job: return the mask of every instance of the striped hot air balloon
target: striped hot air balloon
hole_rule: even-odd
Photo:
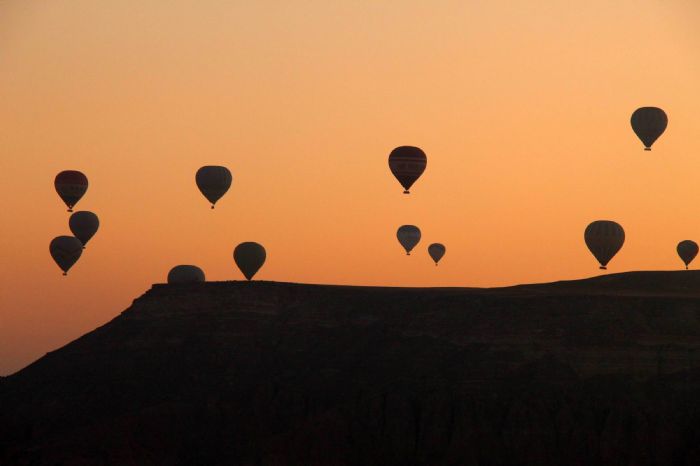
[[[584,235],[585,242],[588,248],[600,264],[600,269],[606,270],[608,262],[612,259],[621,248],[625,240],[625,233],[622,227],[617,223],[613,221],[603,220],[599,220],[593,222],[587,226]]]
[[[427,159],[426,155],[420,148],[411,146],[400,146],[391,151],[388,162],[391,171],[396,178],[404,188],[404,193],[409,195],[409,189],[422,174],[425,170],[427,163]]]
[[[643,143],[646,151],[650,151],[653,144],[665,131],[668,123],[668,118],[666,114],[662,109],[655,107],[643,107],[638,109],[631,115],[631,124],[635,133]]]
[[[68,207],[68,212],[72,212],[72,209],[85,193],[88,187],[88,179],[81,171],[70,170],[59,172],[54,181],[55,188],[58,194]]]

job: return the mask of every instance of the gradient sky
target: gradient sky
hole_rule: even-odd
[[[223,1],[205,0],[35,1],[0,1],[0,193],[4,202],[0,226],[0,374],[8,374],[111,319],[179,263],[199,264],[210,280],[241,279],[231,257],[235,244],[252,239],[266,245],[268,261],[256,278],[268,280],[367,285],[426,286],[491,286],[587,277],[600,272],[582,240],[584,227],[594,219],[614,219],[624,226],[628,239],[609,271],[681,268],[674,246],[682,239],[700,239],[700,162],[700,3],[696,0],[476,1]],[[99,214],[102,226],[68,277],[63,277],[47,251],[52,237],[68,233],[68,213],[52,187],[57,171],[76,168],[89,176],[90,188],[76,208]],[[388,170],[387,155],[397,145],[419,145],[428,155],[428,168],[407,197]],[[670,126],[649,154],[628,126],[633,109],[649,105],[665,108]],[[212,212],[193,182],[196,169],[205,164],[226,164],[234,175],[233,187]],[[407,258],[394,237],[398,225],[417,224],[424,234],[415,254]],[[430,242],[446,243],[447,253],[439,267],[433,267],[425,249]]]

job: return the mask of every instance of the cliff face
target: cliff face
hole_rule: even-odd
[[[230,282],[182,286],[156,285],[114,320],[0,382],[0,464],[63,465],[557,465],[700,465],[700,272],[651,272],[614,275],[581,281],[494,289],[401,289]]]

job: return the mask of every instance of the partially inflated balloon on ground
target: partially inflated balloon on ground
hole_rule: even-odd
[[[634,132],[643,143],[647,151],[651,150],[651,147],[654,143],[665,131],[668,123],[668,119],[666,114],[662,109],[655,107],[643,107],[636,110],[631,117],[631,124]]]
[[[410,255],[411,250],[417,245],[421,238],[421,233],[418,227],[411,225],[402,225],[397,231],[397,239],[408,255]]]
[[[625,240],[625,233],[622,227],[617,223],[613,221],[603,220],[598,220],[589,224],[584,233],[584,239],[588,248],[600,264],[600,269],[605,270],[609,261],[612,259],[621,248]]]
[[[263,246],[255,242],[245,242],[236,246],[233,254],[234,260],[237,265],[247,280],[251,280],[265,262],[266,258],[266,252]]]
[[[421,176],[425,169],[427,164],[427,158],[424,152],[420,148],[411,146],[401,146],[396,148],[390,153],[388,162],[392,173],[404,188],[404,193],[409,195],[409,190],[416,180]]]
[[[429,245],[428,250],[429,254],[434,261],[437,267],[438,263],[444,255],[446,251],[445,245],[438,243],[434,243]]]
[[[212,210],[217,201],[227,192],[231,185],[232,181],[232,174],[226,167],[220,166],[204,166],[199,169],[196,174],[196,184],[201,192],[211,203]]]
[[[54,260],[63,272],[63,275],[67,275],[68,270],[75,264],[82,254],[83,246],[80,240],[72,236],[60,236],[53,239],[50,244],[50,254]]]
[[[698,254],[698,244],[693,241],[689,240],[685,240],[680,242],[677,246],[677,253],[684,263],[688,270],[688,266]]]
[[[88,179],[83,173],[73,170],[61,171],[56,177],[54,182],[55,188],[60,197],[68,207],[68,211],[71,212],[76,203],[83,197],[88,187]]]
[[[173,267],[168,274],[167,280],[169,284],[173,284],[196,283],[205,281],[205,274],[199,267],[192,265],[178,265]]]
[[[69,227],[74,236],[80,240],[84,247],[97,231],[99,227],[99,220],[96,214],[88,211],[79,211],[72,214],[69,220]]]

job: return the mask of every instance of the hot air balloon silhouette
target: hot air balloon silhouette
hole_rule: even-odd
[[[99,219],[94,213],[87,211],[79,211],[72,214],[69,219],[69,227],[74,236],[82,242],[84,248],[88,241],[92,238],[99,228]]]
[[[428,249],[428,253],[435,263],[437,267],[438,263],[444,255],[446,251],[446,249],[444,245],[440,243],[434,243],[429,245]]]
[[[266,259],[266,252],[263,246],[255,242],[244,242],[235,247],[233,254],[234,260],[246,279],[250,281],[262,266]]]
[[[621,248],[625,240],[625,233],[622,227],[617,223],[613,221],[603,220],[598,220],[589,224],[584,233],[584,239],[587,246],[600,264],[600,269],[606,270],[609,262]]]
[[[688,266],[698,254],[698,244],[693,241],[689,240],[685,240],[678,243],[677,248],[677,252],[679,256],[684,263],[688,270]]]
[[[643,143],[646,151],[650,151],[653,144],[664,132],[668,123],[668,119],[666,114],[662,109],[655,107],[644,107],[636,109],[631,118],[631,124],[635,133]]]
[[[68,270],[75,264],[80,257],[83,250],[83,245],[77,238],[70,236],[58,236],[51,241],[49,248],[51,256],[63,272],[63,275],[67,275]]]
[[[421,237],[421,233],[418,227],[411,225],[402,225],[397,231],[397,239],[408,255],[410,255],[411,250],[417,245]]]
[[[167,281],[169,284],[173,284],[196,283],[205,281],[205,274],[200,268],[194,265],[178,265],[173,267],[168,274]]]
[[[232,174],[226,167],[220,166],[203,166],[196,172],[196,184],[201,192],[211,203],[212,210],[216,202],[227,192],[231,185],[232,181]]]
[[[392,173],[404,188],[404,193],[409,195],[409,189],[422,174],[426,168],[427,162],[427,158],[424,152],[420,148],[411,146],[400,146],[391,151],[389,158],[389,166]]]
[[[57,192],[68,208],[68,212],[72,212],[72,209],[85,193],[88,187],[88,179],[83,173],[73,170],[67,170],[59,173],[55,178],[54,185]]]

